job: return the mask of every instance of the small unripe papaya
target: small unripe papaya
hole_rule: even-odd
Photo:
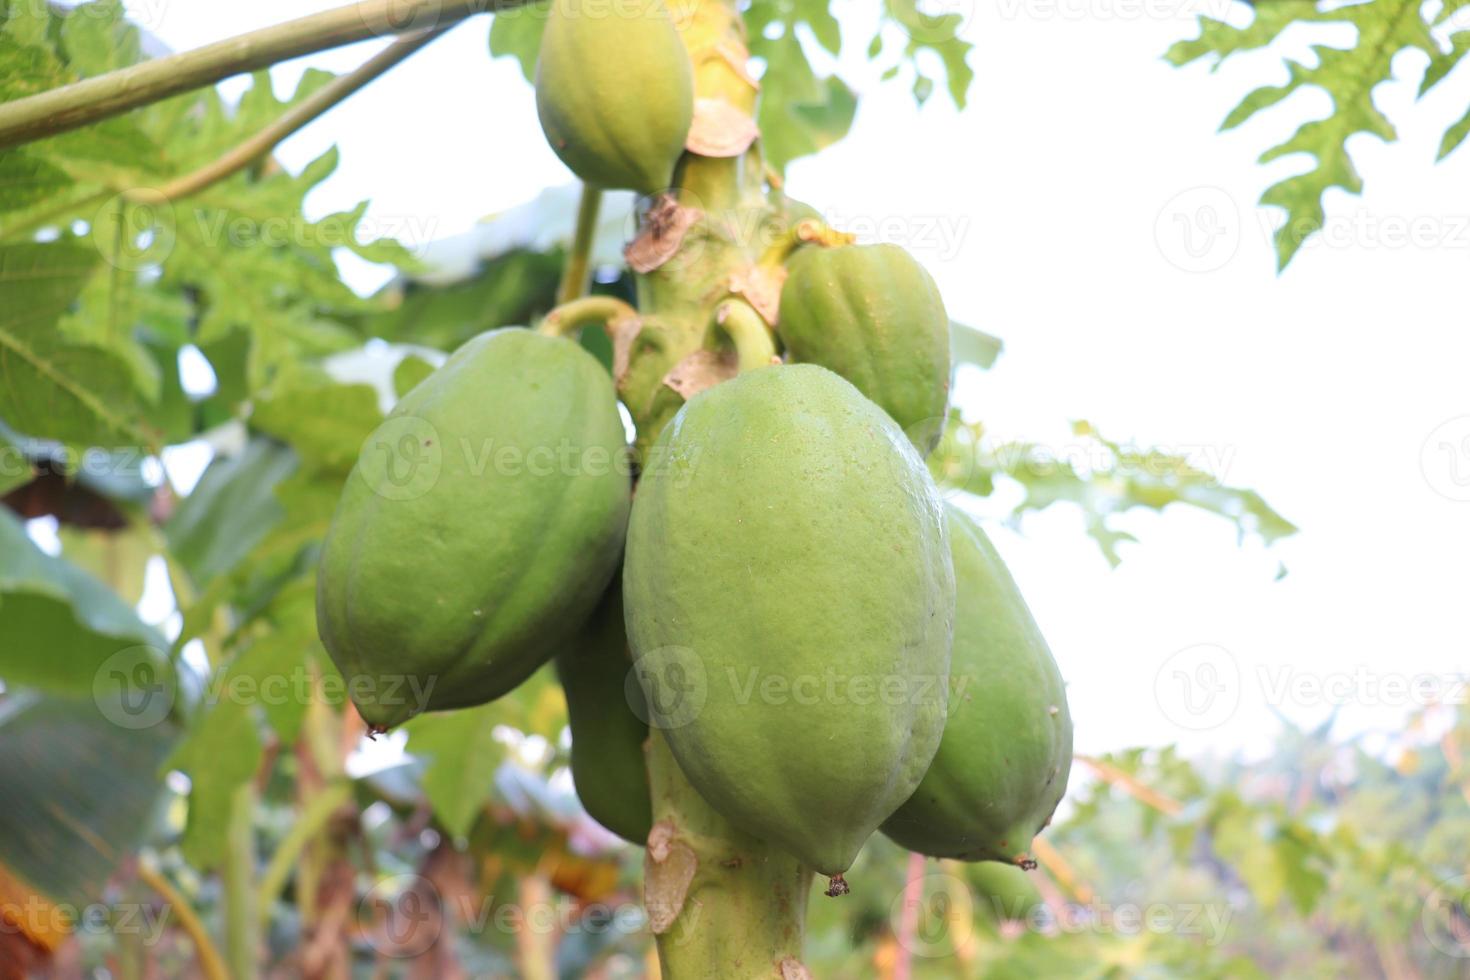
[[[410,390],[368,439],[344,489],[322,550],[317,586],[318,630],[364,720],[378,728],[392,727],[419,712],[480,704],[506,693],[535,671],[589,615],[618,566],[631,499],[625,437],[609,375],[592,356],[572,341],[510,327],[481,334],[460,347],[445,364]]]
[[[599,0],[553,0],[540,46],[535,83],[537,110],[545,135],[559,158],[584,182],[604,189],[629,189],[645,195],[668,187],[688,134],[693,113],[693,75],[690,59],[662,0],[634,0],[612,4]]]
[[[974,906],[982,918],[994,922],[1025,922],[1045,902],[1030,873],[1013,865],[990,861],[981,861],[968,866],[969,883],[973,890]]]
[[[883,832],[902,846],[925,855],[971,861],[990,860],[1029,866],[1031,840],[1047,823],[1064,794],[1072,760],[1072,726],[1061,674],[1012,577],[984,532],[962,511],[950,504],[946,508],[958,595],[950,678],[949,712],[939,749],[917,790],[883,825]]]
[[[623,571],[627,630],[653,724],[662,731],[684,775],[708,802],[736,827],[779,846],[825,875],[845,872],[869,835],[914,791],[939,742],[946,692],[955,590],[941,502],[924,464],[893,421],[845,380],[816,365],[791,365],[757,369],[699,393],[684,405],[655,442],[635,498]]]
[[[578,798],[593,819],[629,842],[644,846],[652,826],[650,793],[643,747],[648,735],[647,712],[639,685],[634,681],[623,619],[623,600],[620,582],[615,579],[589,620],[556,657],[556,669],[566,697],[571,735],[571,770]]]
[[[794,361],[820,364],[846,378],[897,421],[923,455],[929,454],[941,435],[948,396],[951,363],[949,319],[937,286],[925,269],[900,246],[889,244],[802,248],[791,258],[779,305],[778,333]]]

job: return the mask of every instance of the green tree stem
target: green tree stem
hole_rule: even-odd
[[[141,862],[138,866],[138,878],[165,901],[180,926],[193,942],[201,973],[209,980],[230,980],[224,960],[194,908],[163,874]]]
[[[326,824],[331,817],[351,796],[351,784],[343,780],[328,785],[305,806],[288,832],[278,845],[261,879],[256,898],[258,908],[263,911],[269,909],[281,892],[305,846]]]
[[[662,972],[666,980],[766,980],[773,977],[806,975],[801,964],[806,904],[815,872],[770,845],[735,828],[697,793],[681,772],[660,731],[652,731],[646,749],[655,823],[645,856],[645,901],[656,938]]]
[[[555,336],[574,337],[587,326],[605,327],[609,322],[622,317],[637,316],[637,310],[626,302],[611,296],[588,296],[565,303],[551,310],[538,326],[540,332]]]
[[[586,294],[591,285],[591,252],[595,236],[602,194],[599,188],[583,183],[580,195],[573,240],[567,257],[557,294],[557,304],[566,304]]]
[[[225,935],[226,955],[233,980],[253,980],[258,971],[256,954],[257,918],[253,886],[255,855],[253,828],[253,817],[257,796],[254,780],[247,780],[232,795],[227,833],[227,845],[222,872],[225,895]]]
[[[748,303],[740,300],[730,300],[718,306],[713,319],[714,325],[729,341],[737,354],[739,371],[743,372],[770,365],[777,355],[772,332],[765,322]]]
[[[213,43],[198,49],[151,60],[0,105],[0,150],[74,129],[243,73],[307,54],[365,40],[429,28],[446,27],[479,12],[520,6],[526,0],[366,0]]]

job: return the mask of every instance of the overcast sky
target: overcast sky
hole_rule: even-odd
[[[1008,350],[991,373],[963,372],[957,397],[967,413],[1003,435],[1051,442],[1065,453],[1069,420],[1087,418],[1112,438],[1159,445],[1214,464],[1227,483],[1256,489],[1302,532],[1271,549],[1238,544],[1228,522],[1178,507],[1125,522],[1140,540],[1113,571],[1066,508],[1027,518],[1020,534],[994,532],[1067,676],[1079,752],[1177,741],[1192,749],[1270,751],[1273,705],[1303,723],[1321,720],[1338,700],[1344,729],[1388,730],[1404,715],[1410,695],[1392,687],[1426,673],[1441,692],[1470,667],[1465,631],[1470,590],[1470,334],[1462,320],[1470,249],[1470,150],[1434,166],[1439,135],[1470,103],[1470,79],[1456,78],[1415,106],[1423,57],[1405,56],[1377,101],[1399,127],[1400,143],[1352,142],[1368,194],[1329,196],[1330,241],[1311,243],[1279,278],[1270,243],[1270,215],[1254,206],[1263,188],[1302,163],[1255,164],[1256,155],[1328,106],[1320,92],[1298,95],[1232,134],[1216,134],[1217,124],[1250,87],[1285,80],[1276,56],[1249,55],[1212,75],[1201,65],[1176,71],[1159,57],[1172,41],[1195,33],[1186,9],[1221,9],[1220,3],[1165,4],[1156,0],[1007,0],[956,6],[964,14],[977,78],[963,114],[937,96],[917,111],[904,83],[882,84],[861,59],[871,22],[851,16],[847,72],[863,98],[852,134],[839,145],[791,167],[788,190],[822,209],[839,227],[892,227],[937,277],[953,317],[1004,337]],[[370,222],[415,244],[456,233],[569,177],[540,136],[531,91],[512,62],[488,60],[484,17],[465,24],[285,144],[278,155],[294,171],[335,141],[343,150],[340,170],[308,200],[314,215],[372,199]],[[335,5],[317,0],[143,2],[128,7],[175,51]],[[380,43],[335,51],[276,68],[277,87],[292,86],[305,64],[347,71]],[[375,284],[374,270],[351,269],[355,283]],[[1299,57],[1313,38],[1292,35]]]

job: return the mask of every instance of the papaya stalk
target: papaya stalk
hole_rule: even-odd
[[[574,337],[585,327],[596,326],[606,329],[610,323],[621,318],[637,316],[637,310],[622,300],[609,296],[587,296],[570,300],[556,307],[545,316],[537,327],[539,332],[553,336]]]
[[[738,369],[742,372],[770,365],[777,356],[774,340],[769,328],[750,305],[737,299],[723,303],[716,311],[713,320],[717,332],[726,338],[735,351],[738,361]]]
[[[637,424],[639,449],[645,452],[687,396],[672,383],[679,368],[708,355],[710,343],[734,349],[740,372],[769,365],[776,352],[770,329],[752,307],[737,296],[731,284],[757,265],[765,246],[750,233],[773,213],[765,191],[765,169],[757,144],[732,157],[709,157],[686,152],[674,172],[673,187],[648,205],[638,238],[629,248],[629,263],[635,268],[639,318],[631,335],[613,335],[622,350],[618,387]],[[806,905],[815,871],[774,845],[739,830],[696,791],[674,759],[662,732],[654,727],[646,744],[653,822],[645,857],[644,898],[666,980],[741,980],[811,976],[801,961]],[[694,66],[695,99],[719,99],[753,118],[756,86],[747,73],[743,25],[733,0],[702,0],[678,6],[673,18]]]

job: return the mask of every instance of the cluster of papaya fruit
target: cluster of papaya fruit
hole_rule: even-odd
[[[475,337],[406,395],[369,440],[345,488],[321,557],[318,591],[319,630],[368,724],[384,730],[420,712],[479,704],[504,695],[553,658],[569,703],[574,783],[587,811],[617,834],[641,845],[654,825],[643,746],[655,727],[691,786],[729,822],[833,878],[833,894],[865,841],[879,830],[910,850],[939,857],[1029,865],[1031,842],[1065,793],[1073,734],[1059,671],[1013,580],[982,529],[938,490],[924,461],[939,437],[950,391],[950,324],[934,280],[903,248],[815,242],[799,246],[785,261],[773,339],[782,356],[691,395],[659,433],[636,476],[609,373],[574,340],[516,327]],[[691,121],[690,59],[666,15],[608,27],[579,13],[578,0],[555,0],[542,43],[536,90],[541,119],[552,148],[588,184],[657,192],[672,180]],[[605,112],[607,86],[636,93],[636,120]]]

